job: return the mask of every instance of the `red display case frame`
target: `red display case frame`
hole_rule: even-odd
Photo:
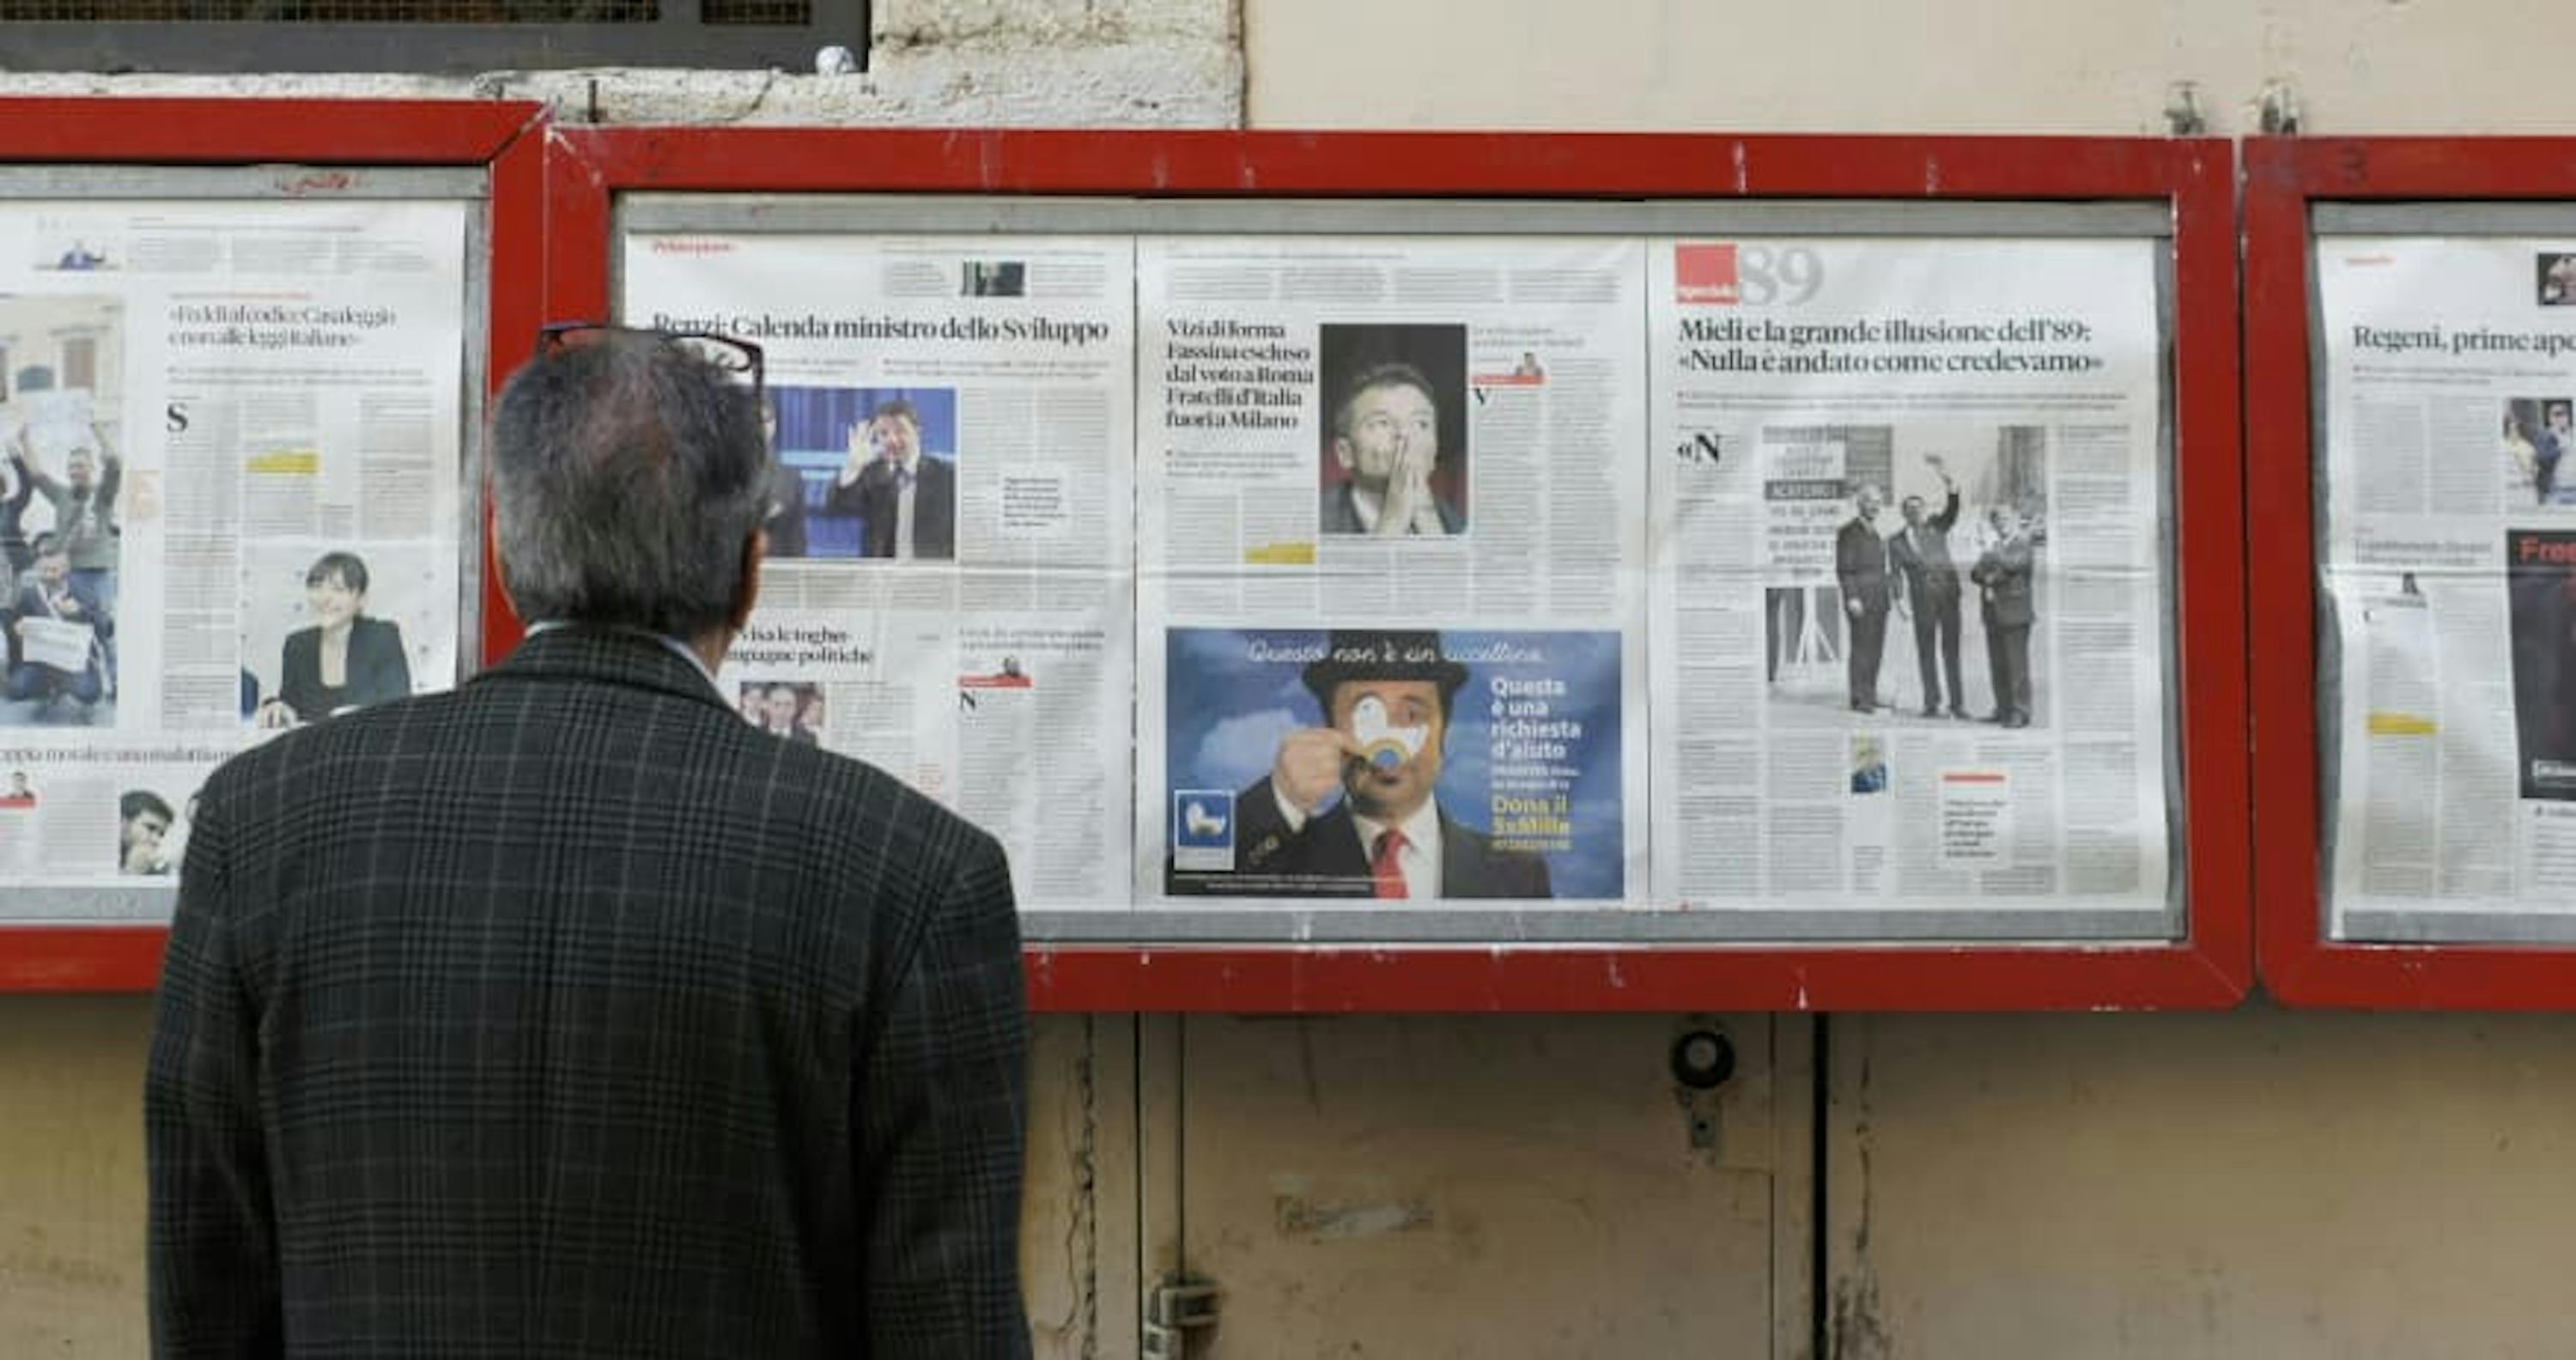
[[[1774,136],[605,128],[549,128],[547,307],[559,319],[610,314],[612,206],[619,192],[872,193],[1348,198],[2151,201],[2169,205],[2173,218],[2180,663],[2188,845],[2186,937],[2170,944],[2067,943],[1447,945],[1031,943],[1026,958],[1033,1005],[1050,1010],[1278,1012],[2147,1008],[2225,1006],[2240,1000],[2252,977],[2246,806],[2243,560],[2233,150],[2225,140]],[[507,610],[487,609],[487,652],[496,656],[516,639]]]
[[[2249,510],[2263,531],[2249,543],[2248,609],[2267,624],[2250,649],[2254,743],[2264,756],[2255,769],[2258,970],[2266,990],[2288,1005],[2391,1009],[2576,1010],[2576,947],[2539,944],[2369,943],[2328,939],[2323,919],[2322,838],[2315,633],[2317,621],[2310,325],[2310,208],[2318,202],[2481,202],[2576,199],[2576,137],[2333,137],[2248,139],[2244,196],[2245,322]]]
[[[528,354],[540,319],[543,222],[541,104],[517,101],[209,98],[71,98],[0,98],[0,164],[226,166],[275,167],[281,193],[327,195],[337,189],[330,172],[443,166],[487,168],[490,174],[489,373],[504,374]],[[141,991],[156,987],[167,930],[156,926],[0,927],[0,992]]]

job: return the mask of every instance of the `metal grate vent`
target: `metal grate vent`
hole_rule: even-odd
[[[813,22],[811,15],[813,6],[805,0],[701,0],[701,22],[712,25],[804,25]]]

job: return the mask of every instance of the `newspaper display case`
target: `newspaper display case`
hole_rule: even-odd
[[[766,346],[779,474],[771,537],[792,541],[727,672],[750,720],[879,762],[997,831],[1014,856],[1034,1004],[1048,1009],[1257,1011],[2213,1007],[2249,983],[2243,579],[2231,149],[2220,140],[904,131],[556,127],[548,131],[548,315],[735,333]],[[486,608],[486,655],[516,641],[506,609]]]
[[[155,985],[196,785],[226,754],[344,707],[452,685],[479,662],[483,506],[471,456],[487,373],[524,354],[538,320],[542,166],[536,104],[362,100],[20,99],[0,101],[0,181],[0,545],[8,549],[6,693],[0,700],[0,990],[141,990]],[[317,638],[347,617],[351,640],[338,685],[323,687]]]
[[[2394,1008],[2565,1009],[2576,964],[2576,894],[2569,890],[2576,815],[2576,465],[2562,471],[2576,381],[2576,142],[2537,138],[2298,138],[2249,142],[2246,210],[2248,423],[2253,702],[2260,972],[2267,988],[2291,1004]]]

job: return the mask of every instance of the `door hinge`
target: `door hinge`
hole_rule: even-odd
[[[1187,1350],[1187,1330],[1212,1326],[1217,1320],[1218,1287],[1212,1282],[1196,1279],[1166,1278],[1151,1289],[1146,1300],[1142,1360],[1184,1360]]]

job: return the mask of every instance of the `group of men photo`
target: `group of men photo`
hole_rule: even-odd
[[[5,643],[7,708],[0,711],[0,723],[89,719],[116,688],[114,638],[120,539],[116,508],[123,466],[104,430],[93,424],[86,441],[65,451],[59,477],[42,465],[22,425],[0,459],[0,554],[5,554],[8,574],[5,605],[0,605],[0,641]],[[50,512],[51,528],[30,531],[26,515],[40,501]]]
[[[1910,619],[1919,675],[1922,717],[1994,722],[2008,728],[2029,727],[2034,715],[2029,637],[2036,620],[2034,582],[2040,536],[2013,506],[1999,502],[1986,508],[1987,533],[1963,579],[1951,540],[1963,505],[1957,483],[1938,454],[1924,459],[1942,483],[1942,507],[1935,513],[1921,495],[1906,495],[1899,505],[1901,524],[1883,535],[1878,524],[1886,501],[1878,485],[1863,483],[1854,494],[1854,515],[1837,531],[1836,572],[1847,629],[1845,654],[1848,706],[1855,713],[1870,714],[1898,706],[1883,702],[1879,679],[1890,613]],[[1987,663],[1989,704],[1982,714],[1971,707],[1964,683],[1962,657],[1963,597],[1974,586]]]

